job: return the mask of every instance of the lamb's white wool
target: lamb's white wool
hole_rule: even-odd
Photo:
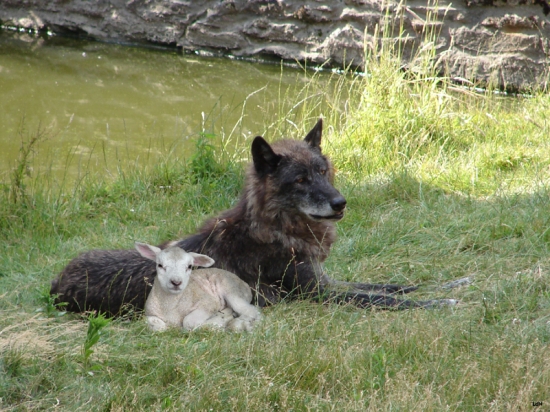
[[[261,317],[259,310],[251,304],[252,294],[248,285],[233,273],[216,268],[192,270],[193,266],[211,267],[215,261],[207,256],[194,253],[189,253],[178,247],[170,247],[163,249],[143,243],[136,242],[136,248],[143,257],[156,261],[157,265],[157,275],[145,306],[145,313],[149,327],[155,331],[163,330],[170,326],[177,326],[189,330],[205,325],[213,326],[235,331],[250,330]]]

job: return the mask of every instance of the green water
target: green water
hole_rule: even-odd
[[[48,173],[58,180],[73,180],[86,173],[97,172],[107,177],[130,164],[149,165],[168,155],[186,158],[194,146],[193,142],[201,130],[218,133],[234,145],[250,145],[250,138],[263,133],[266,121],[278,115],[280,94],[307,80],[303,72],[280,66],[182,54],[174,51],[146,49],[55,37],[46,38],[32,37],[26,34],[0,32],[0,182],[8,183],[10,173],[18,159],[22,136],[26,140],[39,129],[46,131],[47,139],[39,143],[32,155],[32,174]]]

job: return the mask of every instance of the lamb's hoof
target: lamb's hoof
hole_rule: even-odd
[[[254,325],[252,321],[248,319],[244,319],[241,317],[237,317],[229,322],[227,325],[226,330],[233,332],[250,332],[254,329]]]
[[[167,330],[167,326],[165,322],[158,318],[151,316],[152,317],[147,317],[147,324],[149,329],[153,332],[162,332],[166,330]]]

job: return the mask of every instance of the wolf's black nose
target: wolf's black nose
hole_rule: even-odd
[[[343,196],[340,196],[333,198],[330,202],[331,207],[334,211],[339,212],[343,210],[346,206],[346,200]]]

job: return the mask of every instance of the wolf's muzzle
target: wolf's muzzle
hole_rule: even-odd
[[[331,198],[330,204],[331,208],[336,212],[340,212],[344,210],[347,204],[346,200],[343,196],[339,196],[332,199]]]

